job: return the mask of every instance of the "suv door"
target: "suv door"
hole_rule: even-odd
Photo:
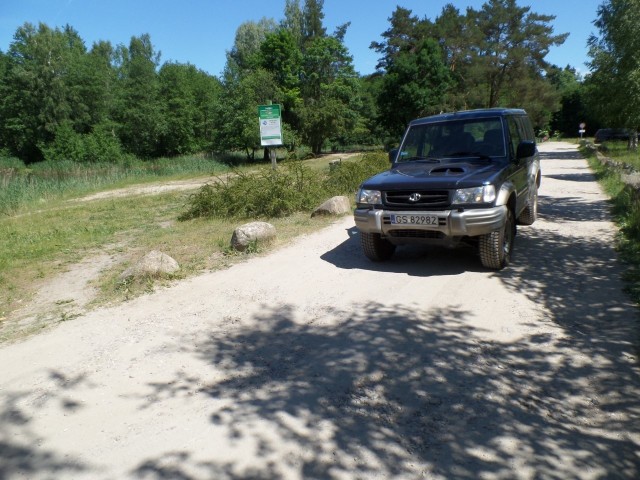
[[[528,175],[528,159],[517,159],[517,146],[528,137],[523,128],[522,124],[516,116],[509,116],[506,118],[509,132],[509,148],[510,176],[517,193],[516,209],[515,216],[517,217],[525,206],[527,201],[529,188]]]

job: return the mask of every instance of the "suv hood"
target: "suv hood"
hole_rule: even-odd
[[[384,191],[433,188],[438,189],[450,189],[472,187],[494,182],[504,169],[504,163],[495,160],[491,161],[480,160],[476,161],[458,161],[444,161],[440,163],[428,163],[419,161],[396,164],[389,170],[369,178],[361,185],[365,188]]]

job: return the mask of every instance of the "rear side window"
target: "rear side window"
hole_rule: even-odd
[[[517,118],[520,125],[521,136],[523,140],[531,141],[535,141],[535,136],[534,131],[529,118],[526,116],[522,116]]]
[[[515,116],[509,116],[507,120],[510,136],[510,145],[509,143],[510,153],[511,157],[515,157],[519,143],[523,140],[522,136],[521,127]]]

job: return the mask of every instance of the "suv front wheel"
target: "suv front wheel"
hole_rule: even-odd
[[[516,223],[512,211],[508,208],[506,219],[503,227],[486,234],[479,237],[479,252],[482,265],[486,268],[501,270],[509,264],[516,232]]]
[[[360,234],[362,247],[365,255],[371,260],[376,261],[384,261],[389,259],[393,254],[395,252],[396,246],[381,237],[381,235],[376,233],[369,233],[361,232]]]
[[[525,225],[531,225],[535,222],[537,218],[538,204],[538,192],[536,187],[531,192],[527,205],[518,218],[518,223]]]

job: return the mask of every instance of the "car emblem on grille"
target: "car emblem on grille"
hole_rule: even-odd
[[[412,193],[409,197],[409,201],[414,203],[419,201],[421,199],[421,195],[418,193]]]

